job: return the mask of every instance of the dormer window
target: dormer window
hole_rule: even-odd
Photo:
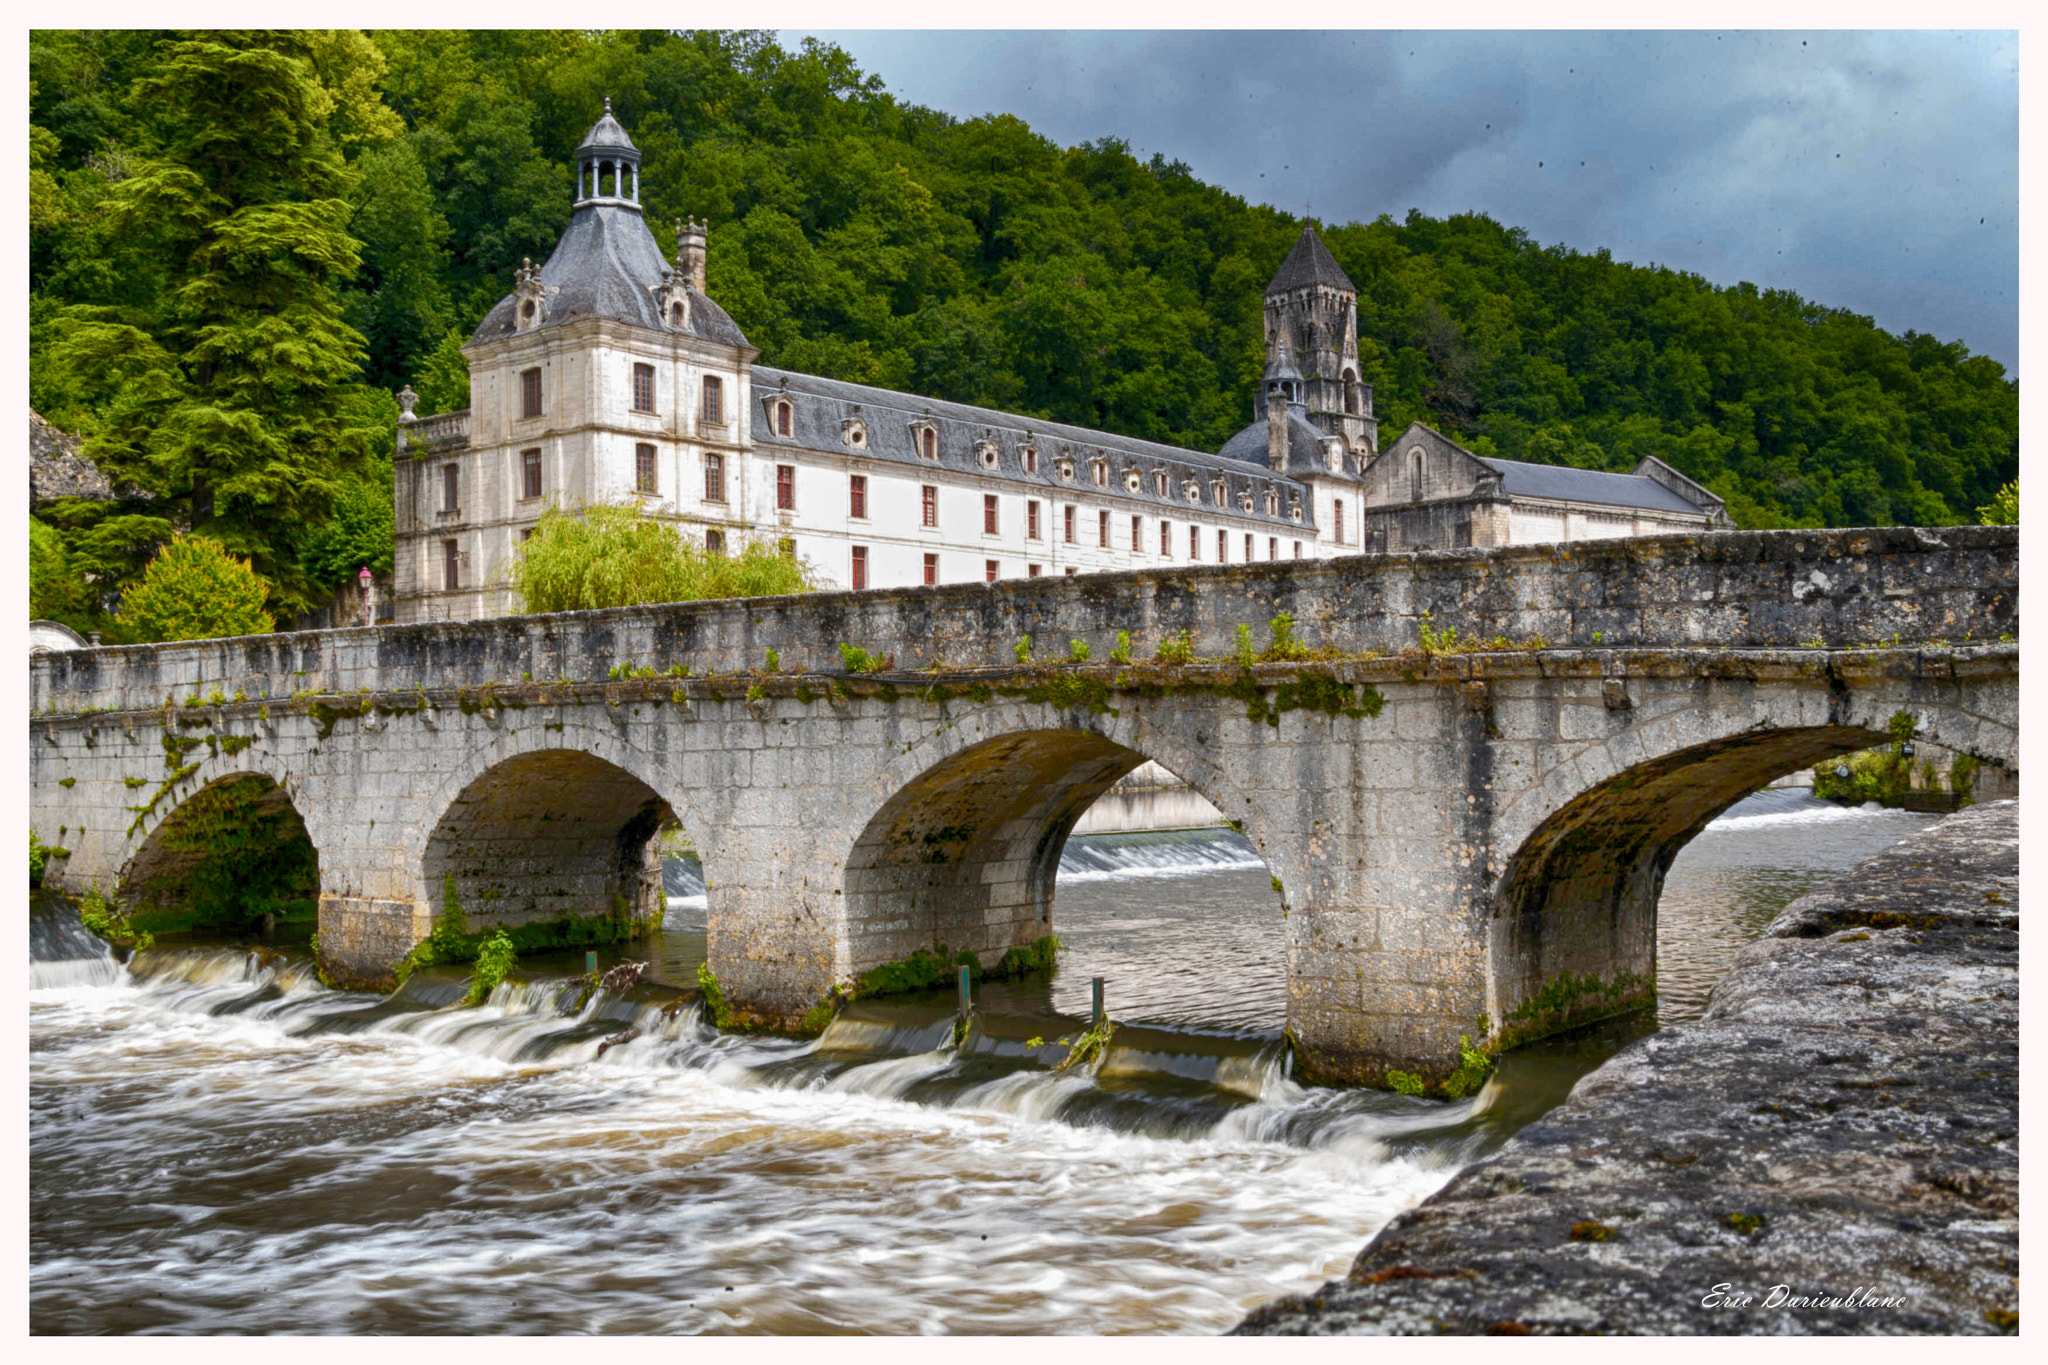
[[[1190,478],[1183,482],[1183,492],[1186,500],[1192,504],[1200,504],[1202,497],[1201,485],[1198,479]]]
[[[858,417],[852,417],[841,420],[842,443],[851,449],[864,450],[868,441],[867,431],[864,421]]]
[[[939,455],[938,448],[938,433],[936,425],[927,421],[913,423],[912,430],[914,445],[920,458],[930,461],[937,461]]]
[[[1290,520],[1298,524],[1302,521],[1303,517],[1302,505],[1298,497],[1290,499],[1288,513]]]
[[[1063,482],[1069,483],[1073,482],[1075,475],[1075,467],[1072,459],[1062,458],[1056,466],[1058,478]]]
[[[774,406],[774,431],[777,436],[786,438],[792,436],[793,414],[792,405],[787,401],[777,401]]]
[[[1279,491],[1269,489],[1266,494],[1265,501],[1265,511],[1268,516],[1277,516],[1279,512]]]
[[[684,328],[686,324],[686,310],[683,302],[678,300],[670,302],[669,309],[669,321],[671,326],[679,330]]]
[[[975,448],[978,461],[984,469],[994,470],[997,466],[999,457],[997,447],[993,441],[984,440],[977,443]]]
[[[1135,495],[1142,491],[1142,475],[1137,469],[1127,470],[1125,477],[1125,484],[1128,492]]]
[[[1161,498],[1166,498],[1169,494],[1169,479],[1165,471],[1155,471],[1154,482],[1156,495]]]
[[[1020,448],[1020,456],[1025,473],[1035,475],[1038,471],[1038,452],[1036,446],[1027,443]]]
[[[1091,462],[1092,478],[1095,486],[1107,488],[1109,479],[1109,464],[1107,460],[1097,459]]]
[[[522,332],[533,330],[546,320],[547,291],[540,278],[541,270],[528,257],[523,259],[522,266],[515,271],[514,297],[516,301],[515,330]]]
[[[1212,482],[1211,489],[1212,500],[1217,507],[1224,507],[1228,506],[1227,485],[1222,479]]]

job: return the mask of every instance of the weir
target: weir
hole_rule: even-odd
[[[1457,1074],[1466,1048],[1496,1049],[1654,998],[1656,893],[1676,851],[1721,809],[1784,771],[1878,742],[1901,711],[1929,741],[2017,770],[2017,535],[2010,527],[1717,534],[1120,574],[348,630],[41,655],[31,663],[31,784],[35,829],[58,848],[49,883],[133,902],[157,829],[193,796],[231,778],[257,777],[286,796],[317,856],[320,961],[341,981],[383,983],[453,904],[478,924],[630,927],[660,901],[654,834],[673,820],[690,833],[705,869],[710,966],[734,1010],[761,1025],[815,1029],[834,989],[920,950],[972,951],[986,963],[1057,932],[1051,870],[1084,808],[1126,772],[1156,761],[1238,827],[1281,887],[1288,963],[1288,1034],[1305,1076],[1428,1085]],[[842,643],[881,661],[877,671],[847,672]]]

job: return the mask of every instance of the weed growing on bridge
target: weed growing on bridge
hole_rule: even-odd
[[[1027,633],[1013,646],[1013,651],[1016,661],[1022,665],[1028,665],[1030,661],[1031,649],[1031,636]]]
[[[869,674],[884,671],[893,667],[893,656],[873,655],[863,648],[842,642],[838,645],[844,668],[848,673]]]
[[[1239,624],[1235,630],[1233,655],[1236,661],[1242,668],[1249,669],[1257,662],[1257,655],[1253,647],[1251,627],[1245,624]]]
[[[1061,1038],[1059,1042],[1070,1045],[1067,1055],[1053,1070],[1057,1074],[1079,1066],[1097,1067],[1105,1056],[1116,1029],[1115,1022],[1106,1015],[1077,1037]]]
[[[1119,630],[1116,635],[1116,642],[1109,656],[1113,662],[1123,665],[1130,665],[1133,661],[1131,650],[1132,641],[1129,631]]]
[[[153,947],[154,937],[146,931],[138,931],[98,889],[94,882],[78,904],[81,922],[86,929],[107,942],[140,951]]]
[[[1422,652],[1428,657],[1435,658],[1456,652],[1459,631],[1455,626],[1440,630],[1436,628],[1432,612],[1426,609],[1421,615],[1418,625],[1419,639]]]
[[[1183,629],[1175,635],[1162,639],[1155,652],[1155,660],[1161,663],[1183,665],[1194,663],[1195,658],[1192,635],[1189,630]]]
[[[1076,664],[1083,664],[1089,660],[1091,653],[1090,647],[1086,642],[1079,639],[1070,639],[1069,662]]]
[[[781,672],[781,664],[779,652],[775,647],[768,647],[765,652],[765,670],[770,673]]]
[[[501,928],[482,944],[477,953],[477,967],[462,1002],[463,1007],[472,1007],[485,1003],[517,963],[517,955],[512,941]]]

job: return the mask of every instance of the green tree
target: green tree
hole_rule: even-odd
[[[1989,504],[1977,508],[1979,523],[1985,525],[2017,525],[2019,521],[2019,508],[2017,479],[2000,488]]]
[[[528,612],[548,612],[694,600],[790,594],[816,590],[816,576],[806,564],[757,542],[747,542],[736,556],[708,551],[681,533],[675,523],[644,516],[635,507],[598,503],[575,515],[552,508],[543,515],[530,539],[523,543],[511,574]]]
[[[58,621],[82,632],[96,626],[98,613],[89,587],[72,564],[61,537],[53,527],[30,517],[30,618]]]
[[[263,608],[270,590],[247,560],[234,559],[220,543],[205,536],[176,536],[154,557],[139,583],[125,594],[116,618],[125,633],[140,642],[219,638],[268,633],[275,627],[272,616]]]
[[[154,70],[134,81],[131,95],[152,129],[154,146],[107,194],[109,228],[152,252],[164,269],[164,288],[149,304],[73,307],[54,357],[99,384],[85,452],[106,470],[157,495],[171,514],[253,560],[272,585],[274,607],[303,610],[315,596],[292,554],[291,537],[325,520],[341,475],[364,466],[371,440],[344,419],[345,392],[358,370],[363,338],[343,320],[339,292],[359,270],[358,243],[346,233],[348,173],[327,125],[336,108],[294,35],[219,34],[167,43]]]

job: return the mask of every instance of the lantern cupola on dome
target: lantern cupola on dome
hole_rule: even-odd
[[[642,156],[613,114],[608,96],[603,115],[592,127],[576,150],[577,176],[576,207],[588,203],[608,203],[637,208],[639,204],[638,177]]]

